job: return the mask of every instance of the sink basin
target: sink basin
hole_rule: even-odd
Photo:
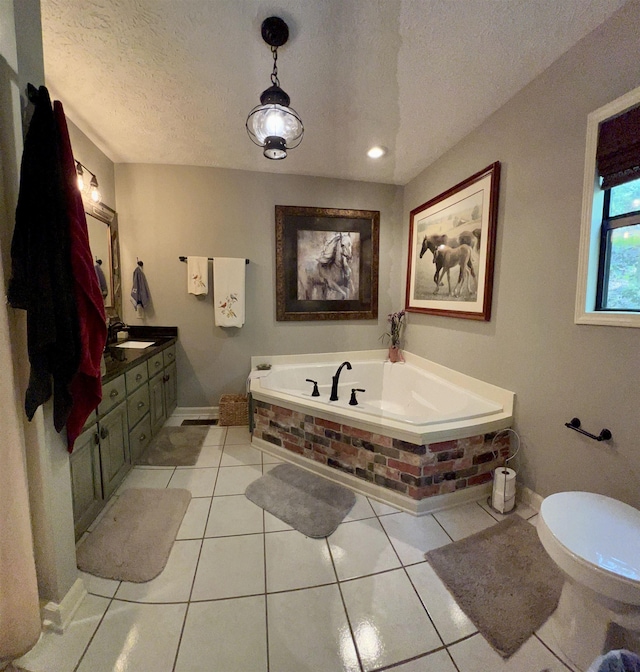
[[[154,345],[155,341],[138,341],[130,340],[118,344],[113,347],[120,348],[126,348],[143,349]]]

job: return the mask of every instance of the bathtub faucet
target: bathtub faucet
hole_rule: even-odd
[[[351,363],[345,360],[338,368],[335,375],[332,378],[332,385],[331,394],[329,400],[332,401],[338,401],[338,385],[339,379],[342,369],[346,366],[348,370],[352,369]]]

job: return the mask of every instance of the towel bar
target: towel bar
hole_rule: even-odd
[[[188,258],[187,256],[179,256],[179,260],[182,262],[186,262]],[[249,265],[250,261],[249,259],[245,259],[245,263]],[[214,261],[214,258],[208,257],[209,262],[210,261]]]

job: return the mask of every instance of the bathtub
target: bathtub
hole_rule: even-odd
[[[252,400],[252,444],[261,450],[320,474],[365,495],[418,515],[486,497],[491,488],[492,472],[510,453],[509,434],[498,432],[512,425],[514,397],[513,393],[439,365],[409,353],[405,353],[406,363],[389,363],[386,350],[306,355],[253,357],[249,384]],[[352,363],[352,369],[342,368],[337,401],[329,401],[332,377],[343,361]],[[357,394],[358,406],[349,405],[353,387],[366,390]],[[305,379],[317,380],[320,396],[312,397],[313,385]],[[257,370],[259,364],[270,364],[270,370]]]

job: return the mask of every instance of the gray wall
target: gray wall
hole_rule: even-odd
[[[640,507],[640,356],[640,331],[630,328],[574,325],[574,316],[587,114],[640,85],[637,56],[640,51],[640,3],[634,1],[568,52],[461,143],[407,185],[404,192],[404,259],[407,251],[409,212],[414,208],[498,159],[502,165],[492,321],[485,323],[410,313],[405,345],[410,351],[516,392],[516,422],[524,443],[518,468],[521,481],[543,496],[561,490],[586,490],[603,493]],[[611,443],[597,443],[564,427],[565,422],[578,415],[584,428],[597,434],[605,426],[613,432]]]
[[[402,189],[394,186],[338,180],[197,167],[118,164],[115,169],[122,259],[124,318],[130,324],[176,325],[179,329],[178,361],[178,402],[180,406],[217,406],[221,393],[243,393],[252,355],[318,352],[380,348],[379,338],[386,329],[386,314],[401,307]],[[381,211],[379,320],[321,322],[277,322],[275,316],[275,204],[374,210]],[[179,261],[178,255],[249,257],[246,280],[246,323],[240,330],[214,327],[212,295],[202,298],[187,294],[186,264]],[[154,305],[139,321],[128,298],[137,257],[142,260]]]

